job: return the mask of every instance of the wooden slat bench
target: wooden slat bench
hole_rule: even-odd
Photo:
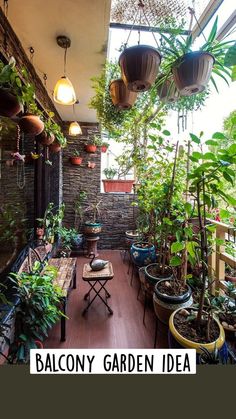
[[[48,266],[55,266],[58,270],[57,276],[53,282],[60,287],[64,291],[63,293],[64,295],[62,299],[62,313],[66,316],[67,299],[70,291],[71,287],[76,288],[76,264],[77,258],[51,258],[48,262]],[[62,316],[61,319],[61,341],[66,341],[66,317]]]

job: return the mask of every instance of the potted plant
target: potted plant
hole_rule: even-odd
[[[57,229],[57,233],[59,237],[59,247],[57,251],[57,254],[61,257],[69,257],[71,253],[73,246],[77,245],[78,247],[78,232],[73,228],[67,228],[63,226],[59,226]],[[80,243],[81,245],[81,240]]]
[[[211,298],[210,305],[213,310],[217,315],[226,333],[229,338],[234,338],[234,334],[236,331],[236,290],[235,285],[230,282],[226,282],[224,285],[224,295],[215,296]]]
[[[201,287],[197,311],[193,312],[188,310],[184,313],[178,310],[171,314],[169,325],[171,336],[176,344],[186,348],[196,348],[197,352],[201,353],[201,347],[206,347],[211,352],[216,345],[220,349],[224,342],[224,331],[218,320],[214,316],[212,312],[205,312],[204,307],[206,293],[210,279],[208,275],[208,257],[211,251],[214,241],[211,236],[214,226],[207,224],[206,219],[207,211],[212,209],[216,198],[219,197],[228,203],[234,206],[236,203],[236,199],[229,195],[222,190],[222,179],[232,184],[235,175],[229,166],[236,163],[236,148],[234,143],[227,148],[216,147],[215,153],[209,152],[203,153],[204,148],[202,144],[202,132],[199,137],[193,134],[190,134],[192,141],[200,145],[201,152],[193,151],[189,158],[192,163],[192,167],[188,176],[188,192],[193,198],[193,202],[186,202],[186,210],[190,215],[192,212],[192,207],[195,201],[200,230],[197,238],[193,238],[193,230],[190,225],[185,227],[183,236],[179,236],[178,240],[174,244],[172,249],[175,254],[172,260],[172,265],[177,266],[183,266],[183,258],[186,273],[186,260],[188,260],[194,265],[197,263],[201,270],[199,276],[201,280]],[[214,133],[211,140],[206,141],[206,145],[225,137],[224,133]]]
[[[67,144],[67,140],[63,134],[60,127],[58,125],[58,129],[56,134],[55,132],[55,139],[51,145],[50,143],[49,150],[54,153],[60,152],[62,148],[65,148]]]
[[[161,50],[165,57],[163,64],[163,73],[165,73],[167,79],[172,72],[175,84],[182,96],[187,96],[196,94],[205,90],[210,79],[217,90],[216,83],[211,73],[218,75],[227,82],[227,77],[230,77],[230,72],[227,68],[224,63],[225,56],[231,45],[231,41],[225,42],[225,40],[218,41],[216,38],[217,32],[218,16],[214,23],[207,40],[199,49],[198,51],[192,51],[193,43],[192,35],[191,34],[184,40],[179,37],[175,33],[169,36],[162,34],[162,41],[163,39]]]
[[[44,123],[42,119],[42,113],[38,108],[35,101],[31,101],[28,103],[26,103],[26,112],[24,112],[19,121],[19,125],[22,130],[25,134],[35,135],[36,136],[40,134],[44,129]]]
[[[107,143],[102,141],[101,147],[100,148],[101,152],[106,153],[107,150],[109,146],[109,143]]]
[[[73,156],[70,157],[70,162],[74,165],[81,165],[83,159],[82,158],[80,155],[79,151],[77,150],[76,149],[73,153]]]
[[[84,214],[86,214],[87,215],[89,219],[84,223],[84,234],[90,236],[94,236],[98,235],[101,231],[102,229],[102,225],[99,219],[101,215],[101,206],[102,200],[97,200],[99,199],[95,198],[94,202],[90,202],[90,203],[84,210]]]
[[[54,113],[50,111],[48,112],[48,116],[47,118],[43,117],[44,125],[44,129],[41,134],[37,135],[37,139],[40,143],[40,144],[48,146],[54,142],[56,136],[61,134],[61,129],[58,124],[53,121]]]
[[[116,107],[121,110],[126,110],[131,108],[135,102],[135,101],[137,97],[137,93],[130,90],[127,87],[122,79],[115,79],[117,80],[112,80],[110,84],[109,89],[112,101],[115,107]]]
[[[137,45],[124,49],[119,58],[119,63],[121,70],[122,78],[124,82],[128,89],[134,92],[142,92],[149,89],[155,81],[158,71],[161,60],[161,56],[159,52],[154,48],[150,46],[144,45]]]
[[[16,115],[22,111],[23,103],[23,99],[22,94],[23,84],[15,68],[15,59],[12,57],[7,65],[0,61],[0,116],[12,117]],[[26,86],[23,88],[26,89]]]
[[[16,273],[11,273],[11,280],[14,285],[19,298],[19,302],[16,307],[15,335],[13,344],[10,346],[9,357],[12,363],[28,363],[30,350],[34,348],[42,347],[42,342],[47,335],[48,329],[52,327],[59,319],[63,315],[60,309],[60,305],[63,295],[63,291],[59,286],[55,285],[53,281],[57,275],[57,271],[55,267],[45,267],[42,275],[41,272],[42,267],[40,262],[36,262],[33,267],[32,273],[21,272],[20,274]]]
[[[90,135],[86,144],[85,143],[85,148],[86,152],[91,153],[95,153],[97,150],[97,146],[100,146],[101,144],[101,138],[97,135]]]
[[[149,265],[157,260],[156,259],[156,251],[155,246],[151,243],[142,241],[140,242],[136,242],[131,245],[130,252],[133,262],[136,266],[141,267]]]
[[[52,244],[54,243],[55,237],[58,233],[58,229],[61,225],[64,216],[65,204],[63,203],[60,205],[58,209],[56,209],[53,203],[49,203],[44,213],[44,214],[43,218],[37,218],[38,226],[41,230],[41,235],[44,231],[44,234],[43,239],[48,242]]]

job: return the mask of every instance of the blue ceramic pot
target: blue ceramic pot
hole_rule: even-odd
[[[155,246],[147,242],[137,242],[132,244],[130,251],[132,260],[135,265],[139,267],[145,266],[155,262],[156,260],[156,253]]]

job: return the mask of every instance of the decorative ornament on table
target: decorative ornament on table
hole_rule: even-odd
[[[89,255],[93,257],[92,258],[90,262],[90,266],[93,271],[98,271],[103,269],[109,262],[108,260],[96,259],[95,260],[95,255],[96,254],[92,253]]]

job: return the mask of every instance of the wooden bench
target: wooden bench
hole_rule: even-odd
[[[62,307],[62,311],[64,315],[61,318],[61,341],[66,341],[66,311],[68,295],[71,288],[76,289],[77,284],[76,283],[76,264],[77,258],[51,258],[48,262],[48,266],[52,266],[56,267],[58,271],[57,276],[54,280],[54,284],[59,286],[63,290]]]

